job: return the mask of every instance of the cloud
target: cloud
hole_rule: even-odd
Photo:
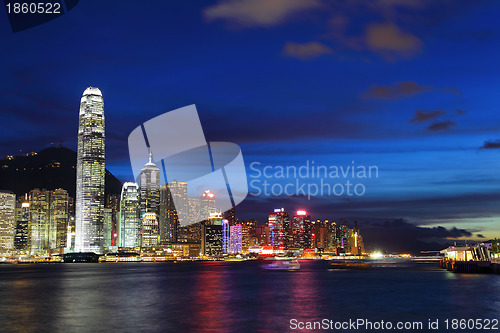
[[[323,44],[317,42],[299,43],[291,42],[287,42],[284,47],[283,53],[287,56],[292,57],[299,59],[304,60],[315,58],[327,54],[334,54],[333,50],[329,47]]]
[[[450,244],[453,240],[465,237],[469,238],[473,236],[471,232],[465,229],[459,229],[455,227],[449,229],[441,226],[433,227],[418,226],[404,219],[400,218],[399,219],[389,220],[382,222],[376,222],[370,221],[359,223],[360,232],[367,247],[371,250],[384,250],[390,252],[404,252],[408,251],[416,254],[420,251],[425,250],[441,250]]]
[[[456,109],[455,112],[456,115],[464,115],[466,112],[465,111],[460,109]]]
[[[485,141],[481,149],[500,149],[500,140],[496,140],[494,141]]]
[[[452,121],[445,121],[441,122],[437,122],[432,124],[428,127],[428,130],[433,131],[440,131],[449,129],[454,126],[456,125],[456,123]]]
[[[215,5],[208,7],[204,10],[204,15],[209,21],[222,20],[237,24],[244,27],[270,27],[283,23],[293,15],[302,13],[306,10],[319,7],[321,4],[319,0],[221,0]]]
[[[421,8],[423,5],[425,1],[421,0],[378,0],[378,4],[382,6],[387,6],[391,7],[402,6],[408,7],[416,9],[417,8]]]
[[[408,122],[413,123],[418,123],[426,121],[432,119],[436,118],[444,114],[444,112],[442,109],[439,109],[432,111],[418,110],[416,111],[414,117]]]
[[[362,95],[363,98],[388,99],[395,99],[412,96],[413,95],[419,94],[432,89],[432,86],[426,85],[420,85],[413,81],[405,81],[403,82],[399,82],[392,86],[381,86],[373,84],[369,90]]]
[[[376,24],[371,24],[366,28],[365,37],[368,48],[382,55],[387,58],[395,58],[393,56],[410,57],[420,52],[423,44],[421,40],[415,36],[409,33],[403,31],[393,23],[374,23]]]

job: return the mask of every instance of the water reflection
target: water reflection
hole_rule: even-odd
[[[301,262],[302,270],[295,272],[262,270],[257,262],[229,263],[225,262],[169,263],[118,263],[96,264],[22,265],[0,265],[0,331],[27,332],[103,332],[108,331],[155,332],[159,331],[244,332],[271,332],[288,330],[291,318],[303,321],[312,321],[327,318],[334,320],[355,319],[359,317],[389,320],[420,320],[428,318],[498,318],[500,305],[500,275],[466,275],[450,273],[427,266],[357,270],[330,271],[320,262]]]

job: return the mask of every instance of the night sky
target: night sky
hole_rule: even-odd
[[[110,1],[84,0],[68,13],[52,21],[25,31],[12,34],[5,11],[0,10],[0,37],[2,41],[0,107],[0,155],[13,155],[39,150],[62,141],[64,146],[76,150],[79,101],[86,86],[98,86],[104,94],[106,122],[106,166],[121,181],[133,180],[126,140],[131,131],[144,122],[165,112],[196,103],[207,140],[234,142],[241,146],[250,181],[257,176],[249,164],[259,162],[261,166],[301,166],[308,162],[326,166],[378,166],[378,178],[363,179],[367,192],[362,196],[284,196],[270,197],[250,195],[236,210],[240,218],[256,218],[263,224],[269,211],[282,206],[291,212],[305,208],[314,219],[359,221],[361,230],[372,247],[399,249],[430,249],[447,240],[461,239],[486,240],[500,236],[500,114],[499,109],[500,1],[360,0],[338,1],[302,0],[166,1]],[[270,179],[271,183],[286,184],[291,179]]]

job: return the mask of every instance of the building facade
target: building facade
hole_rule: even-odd
[[[18,201],[16,208],[16,225],[14,245],[15,249],[23,251],[29,251],[30,241],[30,215],[29,202],[27,196]]]
[[[78,143],[76,171],[77,175],[76,193],[75,242],[75,252],[102,252],[104,244],[103,229],[104,217],[105,183],[105,134],[104,105],[101,91],[97,88],[89,87],[84,91],[81,101],[79,115]]]
[[[123,184],[120,200],[120,211],[119,218],[118,237],[119,247],[132,248],[140,246],[141,242],[141,231],[142,225],[140,217],[139,196],[139,187],[137,183],[127,182]]]
[[[280,209],[275,209],[274,212],[269,213],[268,223],[269,231],[269,243],[274,249],[279,250],[285,250],[289,248],[290,244],[290,222],[289,213],[284,211],[284,207]]]
[[[14,250],[14,243],[16,222],[15,217],[16,202],[16,198],[15,194],[9,191],[0,191],[0,253],[5,253]]]

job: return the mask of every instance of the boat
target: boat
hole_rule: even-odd
[[[274,260],[272,263],[266,264],[262,267],[265,269],[272,270],[296,270],[300,269],[300,265],[298,261],[296,259],[294,260]]]
[[[70,253],[67,253],[63,255],[63,262],[66,263],[95,263],[99,262],[99,259],[100,255],[93,252],[74,252]]]
[[[368,268],[370,264],[362,260],[358,260],[349,259],[345,260],[332,260],[330,263],[330,268],[333,269],[361,269]]]

